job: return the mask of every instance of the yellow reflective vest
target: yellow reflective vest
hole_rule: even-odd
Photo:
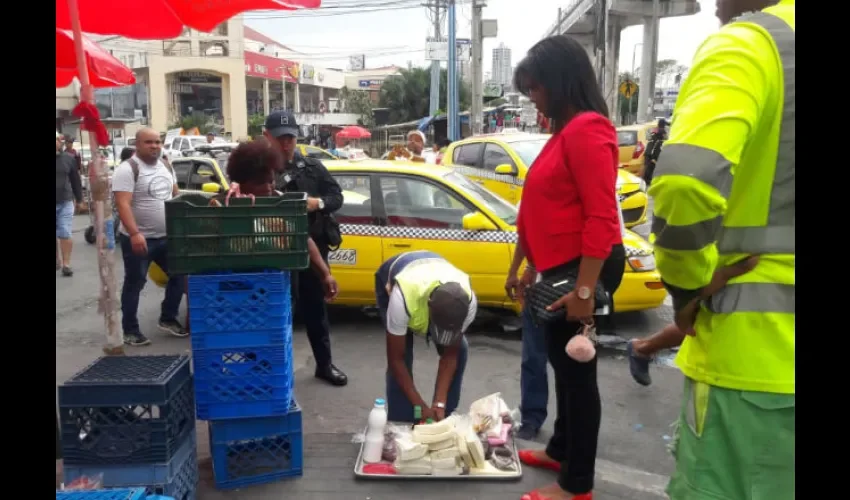
[[[735,279],[709,299],[703,302],[695,324],[696,336],[686,338],[675,361],[685,375],[697,381],[729,389],[787,394],[795,394],[795,0],[784,0],[770,8],[738,18],[707,39],[696,54],[692,69],[681,89],[675,108],[669,140],[664,144],[649,193],[655,200],[651,239],[655,245],[657,266],[678,310],[709,283],[715,270],[750,255],[761,255],[760,263],[753,271]]]
[[[410,318],[408,328],[418,336],[427,336],[430,319],[428,302],[433,290],[443,283],[455,282],[460,284],[464,291],[472,298],[473,294],[468,275],[464,273],[442,258],[424,258],[409,263],[394,276],[394,284],[400,288],[404,299],[406,308]]]

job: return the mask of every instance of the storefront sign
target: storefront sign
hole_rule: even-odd
[[[315,77],[315,68],[310,65],[302,64],[301,67],[300,81],[303,83],[312,83]]]
[[[265,55],[253,52],[244,51],[244,59],[246,76],[276,80],[281,80],[285,78],[286,82],[295,83],[298,81],[298,64],[294,62]]]
[[[365,90],[378,90],[382,87],[383,80],[359,80],[358,88]]]
[[[221,83],[221,77],[210,74],[199,72],[181,72],[177,74],[178,83],[185,84]]]

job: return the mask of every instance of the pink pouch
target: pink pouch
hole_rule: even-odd
[[[512,424],[507,423],[503,423],[501,432],[499,437],[488,437],[488,443],[492,446],[499,446],[504,445],[507,441],[508,436],[511,428],[512,428]]]

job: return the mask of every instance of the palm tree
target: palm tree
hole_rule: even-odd
[[[380,107],[389,108],[390,123],[401,123],[428,116],[430,104],[430,69],[414,67],[400,70],[399,75],[387,78],[382,85],[379,101]],[[440,104],[439,109],[446,109],[447,85],[447,70],[441,70],[440,95]],[[459,98],[461,110],[468,108],[471,101],[471,93],[469,88],[464,84],[459,86]]]

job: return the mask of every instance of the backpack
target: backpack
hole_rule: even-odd
[[[136,157],[132,157],[127,160],[131,167],[133,174],[134,182],[138,182],[139,172],[140,168],[138,163],[135,158]],[[174,171],[172,166],[166,156],[164,156],[160,159],[169,172],[174,176]]]

